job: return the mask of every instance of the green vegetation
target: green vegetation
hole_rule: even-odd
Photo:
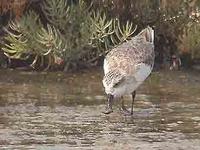
[[[44,60],[48,60],[45,69],[46,71],[55,64],[57,58],[62,58],[65,63],[64,69],[67,71],[71,66],[76,67],[81,61],[82,64],[90,62],[91,63],[102,55],[104,55],[109,49],[118,44],[128,39],[134,32],[132,23],[127,22],[126,26],[121,27],[120,22],[113,19],[108,19],[105,14],[98,11],[89,11],[89,10],[85,3],[81,0],[77,3],[68,4],[65,0],[46,0],[41,6],[44,14],[49,23],[43,24],[40,18],[34,11],[30,11],[25,15],[18,21],[12,21],[9,25],[9,29],[6,29],[7,34],[5,38],[6,43],[2,49],[9,58],[22,59],[27,59],[30,57],[34,57],[33,61],[30,65],[34,68],[38,66],[41,68],[46,65]],[[38,65],[35,64],[41,63]]]
[[[7,56],[10,58],[21,59],[27,59],[31,56],[35,57],[31,65],[34,68],[36,64],[40,57],[40,65],[41,67],[44,63],[45,56],[48,60],[48,64],[46,69],[48,69],[51,65],[54,54],[56,54],[59,48],[61,48],[62,44],[59,38],[58,39],[58,34],[56,31],[56,29],[47,24],[47,28],[44,27],[41,22],[38,15],[34,12],[30,12],[25,15],[18,21],[14,22],[11,22],[9,25],[10,30],[5,29],[8,34],[5,36],[5,40],[10,43],[8,44],[4,44],[6,45],[2,48]]]
[[[190,54],[191,52],[191,57],[192,59],[196,59],[200,58],[200,24],[195,22],[190,24],[189,24],[187,29],[186,32],[185,42],[187,42],[184,44],[190,46],[188,47]]]
[[[171,0],[156,0],[150,1],[146,0],[126,1],[121,0],[113,1],[107,0],[103,1],[91,0],[44,0],[31,5],[33,2],[29,3],[30,5],[29,9],[20,17],[23,11],[20,12],[16,20],[11,20],[9,24],[5,26],[3,31],[0,52],[5,54],[10,59],[14,59],[27,60],[32,68],[43,70],[49,70],[58,64],[66,71],[84,66],[96,65],[107,52],[114,47],[130,39],[136,33],[148,25],[153,26],[156,32],[155,42],[156,58],[156,64],[163,65],[166,61],[164,60],[169,60],[173,54],[179,55],[183,55],[187,54],[190,59],[200,59],[199,40],[199,36],[200,28],[198,22],[200,21],[199,12],[199,8],[200,4],[199,0],[188,0],[184,1],[180,0],[175,1]]]

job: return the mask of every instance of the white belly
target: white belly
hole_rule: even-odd
[[[115,96],[115,97],[119,97],[125,95],[130,94],[137,89],[150,74],[152,70],[153,69],[149,66],[143,63],[139,64],[135,67],[137,68],[135,73],[131,76],[126,77],[126,81],[125,79],[124,83],[121,83],[120,86],[119,86],[115,88],[111,88],[113,87],[107,88],[105,87],[107,95],[109,93]]]

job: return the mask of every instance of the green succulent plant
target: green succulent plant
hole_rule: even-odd
[[[29,14],[23,16],[20,21],[11,22],[9,25],[9,29],[5,29],[5,30],[8,34],[5,38],[6,43],[5,43],[3,48],[2,48],[4,52],[9,58],[22,59],[27,59],[31,56],[35,57],[33,61],[30,66],[34,68],[40,57],[40,66],[44,66],[44,58],[48,59],[46,71],[53,63],[52,59],[54,58],[56,53],[58,53],[58,49],[62,49],[64,46],[61,39],[60,40],[59,34],[54,27],[49,26],[48,24],[46,28],[41,24],[39,17],[36,13],[32,12],[27,13]]]
[[[124,42],[128,41],[135,31],[136,31],[137,27],[133,28],[133,23],[132,23],[128,21],[126,22],[125,26],[121,26],[120,23],[121,22],[117,19],[108,19],[105,14],[100,11],[96,12],[93,12],[91,18],[93,26],[92,27],[93,30],[91,40],[91,45],[97,48],[98,50],[98,54],[101,55],[105,55],[109,50],[118,45],[123,43]]]
[[[48,20],[47,24],[42,23],[39,16],[35,12],[31,11],[25,15],[18,21],[11,22],[6,30],[7,34],[4,45],[3,50],[8,57],[18,59],[26,59],[34,56],[34,59],[31,65],[34,69],[38,66],[41,68],[47,64],[45,70],[47,70],[52,66],[53,66],[57,57],[62,58],[65,62],[65,70],[68,70],[70,65],[75,66],[81,61],[81,63],[92,63],[96,60],[98,60],[101,56],[106,54],[109,50],[118,45],[130,39],[130,38],[137,28],[133,28],[133,23],[127,22],[125,26],[121,26],[119,20],[108,18],[105,13],[99,10],[94,11],[88,8],[83,0],[79,0],[78,3],[69,3],[65,0],[45,0],[41,7],[46,19]]]

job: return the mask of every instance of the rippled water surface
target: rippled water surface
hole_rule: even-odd
[[[92,70],[94,71],[83,72],[74,74],[52,73],[46,73],[10,71],[0,71],[0,149],[18,149],[22,150],[31,149],[50,149],[54,150],[77,149],[99,149],[112,150],[119,149],[128,150],[132,149],[137,150],[200,150],[200,73],[184,72],[154,72],[142,86],[138,89],[134,107],[134,113],[133,117],[122,115],[119,110],[119,104],[115,101],[114,113],[107,115],[100,113],[104,110],[105,104],[105,98],[101,81],[102,77],[102,70]],[[131,97],[125,97],[127,106],[131,106]]]

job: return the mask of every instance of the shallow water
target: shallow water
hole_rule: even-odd
[[[115,104],[114,113],[107,115],[100,113],[104,110],[106,97],[105,97],[101,81],[102,77],[102,70],[93,70],[74,74],[52,73],[23,72],[11,71],[0,71],[0,149],[18,149],[22,150],[31,149],[50,149],[54,150],[77,149],[102,149],[111,150],[120,149],[127,150],[131,149],[138,150],[200,150],[200,73],[176,72],[154,72],[142,86],[138,89],[134,107],[134,117],[124,116],[120,113],[118,101]],[[125,97],[127,105],[130,106],[131,102],[131,97]]]

